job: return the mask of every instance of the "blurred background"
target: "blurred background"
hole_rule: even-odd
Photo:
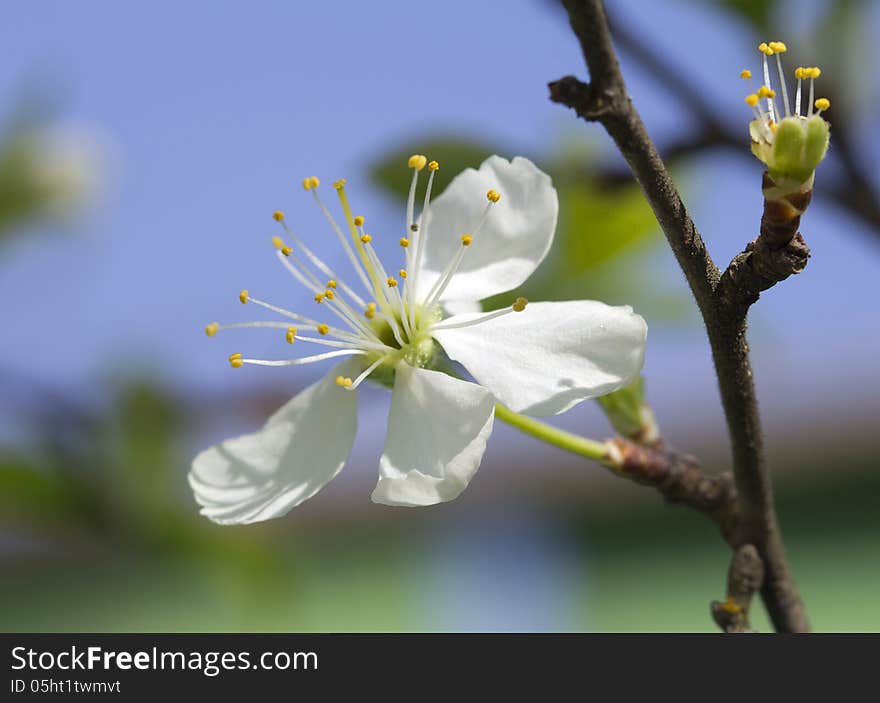
[[[600,127],[587,125],[547,99],[547,81],[586,70],[563,11],[552,1],[405,3],[185,3],[162,5],[59,1],[4,5],[0,78],[0,630],[173,631],[503,630],[713,631],[707,603],[723,596],[729,552],[709,521],[498,423],[481,468],[461,499],[426,510],[395,509],[370,503],[390,398],[379,388],[362,394],[359,437],[348,467],[322,492],[281,520],[247,527],[217,527],[199,516],[185,480],[191,456],[212,442],[255,429],[281,404],[325,369],[228,368],[230,351],[271,359],[285,356],[279,336],[259,330],[203,335],[206,322],[251,319],[236,300],[239,289],[296,310],[310,301],[275,263],[269,243],[276,208],[333,264],[345,265],[320,214],[298,185],[301,177],[347,178],[356,210],[368,216],[376,242],[392,257],[401,225],[406,156],[416,151],[441,161],[441,188],[457,171],[492,154],[529,156],[553,176],[561,199],[560,225],[552,254],[523,291],[531,299],[594,298],[633,305],[650,323],[646,389],[666,438],[716,471],[729,469],[729,449],[706,340],[693,302],[650,212]],[[880,272],[879,138],[877,128],[880,3],[864,1],[608,0],[628,87],[716,260],[723,266],[755,236],[761,211],[761,166],[749,153],[741,68],[759,69],[757,42],[778,39],[788,42],[787,66],[821,65],[818,93],[831,99],[832,146],[802,228],[814,256],[804,273],[770,291],[751,313],[751,347],[781,517],[795,575],[817,630],[880,630],[880,476],[875,446],[880,410],[878,279]],[[559,425],[599,439],[612,433],[597,405],[587,403],[558,418]]]

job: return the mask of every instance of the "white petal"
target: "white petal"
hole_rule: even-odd
[[[478,382],[490,390],[500,402],[517,412],[533,415],[549,415],[561,413],[583,400],[607,394],[633,381],[643,367],[647,329],[646,321],[628,306],[613,307],[597,301],[531,302],[524,311],[505,315],[475,326],[437,331],[433,335],[452,359],[463,364]],[[479,316],[467,314],[449,318],[444,324],[455,324]]]
[[[335,379],[338,375],[353,376],[360,367],[348,359],[335,367],[325,378],[302,391],[273,415],[259,431],[225,441],[201,452],[194,460],[188,479],[203,515],[220,524],[245,524],[282,516],[315,494],[342,470],[356,434],[357,416],[356,393],[336,386]]]
[[[557,221],[558,199],[550,178],[526,158],[516,157],[510,162],[498,156],[491,156],[476,170],[470,168],[457,175],[446,189],[430,206],[421,229],[426,232],[421,270],[418,275],[418,298],[423,300],[438,277],[461,248],[461,235],[474,232],[487,204],[486,192],[490,189],[498,190],[502,198],[492,208],[485,223],[465,253],[458,271],[442,296],[442,300],[480,300],[512,289],[524,282],[545,257],[551,245]]]
[[[373,502],[398,506],[423,506],[453,500],[464,490],[479,466],[494,421],[494,399],[486,390],[475,384],[450,377],[440,372],[416,368],[402,362],[397,368],[385,447],[380,462],[379,481],[372,495]]]
[[[468,300],[466,301],[446,301],[443,305],[444,318],[445,317],[467,313],[478,313],[482,311],[482,304],[477,300]]]

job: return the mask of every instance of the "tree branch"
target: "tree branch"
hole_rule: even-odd
[[[615,461],[606,465],[616,474],[640,484],[655,487],[669,503],[685,505],[705,514],[718,524],[723,536],[733,547],[736,543],[740,520],[736,488],[732,477],[728,472],[713,476],[704,472],[695,458],[675,451],[658,441],[646,446],[622,437],[617,437],[607,441],[615,448],[612,452]]]
[[[760,588],[764,578],[763,562],[754,546],[749,543],[736,549],[728,573],[727,597],[724,602],[715,601],[711,603],[712,616],[721,629],[728,633],[753,633],[749,618],[749,609],[753,596]]]
[[[644,192],[690,286],[706,326],[731,440],[740,518],[733,542],[737,547],[752,543],[756,548],[766,572],[761,596],[777,631],[808,631],[809,625],[788,566],[774,508],[771,482],[763,454],[763,442],[746,339],[746,314],[752,295],[735,296],[741,303],[730,305],[731,292],[745,276],[742,260],[734,273],[727,274],[725,286],[719,287],[722,276],[712,260],[640,118],[629,97],[611,41],[602,0],[562,0],[590,71],[591,81],[588,85],[570,76],[550,84],[551,99],[573,108],[583,119],[600,122],[616,144]]]

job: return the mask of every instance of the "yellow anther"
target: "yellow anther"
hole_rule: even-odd
[[[376,312],[374,308],[370,308],[368,307],[364,312],[364,316],[368,319],[373,319],[375,316]]]
[[[810,69],[811,73],[810,77],[816,79],[814,78],[819,78],[821,74],[821,69],[818,67],[813,67]]]
[[[240,291],[239,295],[239,299],[242,304],[246,304],[248,302],[249,298],[249,294],[248,290],[245,289]]]
[[[761,98],[771,98],[775,97],[775,91],[767,86],[762,85],[759,89],[757,95]]]
[[[236,359],[241,359],[243,355],[241,354],[243,353],[234,353],[228,356],[228,358],[230,362]]]
[[[404,248],[408,247],[410,242],[409,241],[406,237],[401,237],[399,241],[400,246]]]
[[[501,196],[499,192],[493,189],[491,189],[487,192],[486,196],[489,201],[493,203],[497,203],[500,200]]]
[[[327,335],[329,332],[329,326],[326,324],[322,323],[318,325],[317,326],[317,332],[322,335]]]
[[[774,41],[769,43],[769,48],[775,53],[784,53],[787,51],[787,47],[785,43],[780,41]]]
[[[234,353],[228,357],[230,365],[234,368],[239,368],[243,365],[242,354],[240,353]]]
[[[746,104],[753,107],[757,105],[759,101],[759,98],[757,94],[751,94],[746,96],[745,95],[745,100]]]
[[[365,234],[360,237],[360,241],[365,244],[367,244],[371,242],[372,238],[372,236],[368,234]]]
[[[802,67],[797,67],[794,72],[794,74],[795,78],[799,80],[805,78],[804,73],[805,69]]]
[[[337,287],[337,283],[336,281],[331,279],[332,280],[327,281],[326,286],[327,288],[336,289]]]
[[[516,312],[522,312],[526,307],[528,303],[527,299],[523,297],[518,297],[512,305],[512,309]]]
[[[331,289],[327,289],[324,294],[324,296],[328,299],[332,300],[335,298],[335,294],[333,290]]]
[[[820,98],[814,101],[814,106],[817,110],[822,111],[826,110],[830,108],[830,103],[829,99],[825,98]]]
[[[359,227],[364,225],[365,220],[363,216],[355,216],[353,219],[354,224]]]
[[[399,275],[402,279],[406,279],[407,277],[407,271],[404,269],[400,269],[399,271]]]
[[[775,134],[778,129],[778,123],[772,121],[768,123],[768,125],[772,132]]]
[[[726,612],[730,614],[736,614],[741,613],[743,609],[735,600],[732,595],[728,595],[725,601],[720,604],[720,608]]]
[[[745,79],[750,79],[752,75],[751,71],[747,69],[743,69],[740,74],[740,78]]]
[[[219,330],[219,323],[215,322],[211,322],[205,326],[205,332],[208,337],[212,337],[216,335]]]
[[[375,302],[371,302],[367,304],[367,308],[375,311],[377,307],[377,305]]]
[[[758,50],[768,56],[773,55],[775,51],[765,42],[763,42],[758,46]]]
[[[393,288],[397,286],[398,285],[398,281],[392,276],[391,276],[386,280],[388,287]]]
[[[335,181],[333,184],[334,189],[339,190],[343,189],[346,183],[346,179],[342,178]]]
[[[427,163],[427,158],[423,155],[415,154],[410,156],[408,160],[408,167],[413,168],[418,171],[422,170]]]
[[[323,302],[325,295],[324,293],[315,293],[314,298],[315,302],[319,304]]]
[[[432,160],[432,161],[428,163],[428,167],[431,171],[435,171],[439,169],[439,164],[436,160]]]
[[[461,236],[461,241],[462,245],[466,247],[471,245],[473,237],[469,234],[465,234]]]
[[[276,221],[280,222],[284,220],[284,213],[281,211],[275,211],[273,214],[273,219]]]
[[[283,246],[280,251],[285,256],[290,256],[290,255],[293,251],[292,247],[287,246]]]
[[[336,385],[341,387],[348,388],[352,386],[353,382],[351,378],[340,376],[336,377],[335,381]]]
[[[271,240],[274,247],[279,250],[283,248],[284,244],[283,239],[278,236],[274,236]]]
[[[320,183],[319,179],[313,176],[311,177],[304,178],[302,182],[303,188],[307,191],[314,189],[318,187]]]
[[[293,344],[297,333],[297,328],[294,326],[292,326],[287,328],[286,335],[286,342],[289,344]]]

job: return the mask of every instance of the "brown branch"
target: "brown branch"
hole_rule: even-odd
[[[688,214],[664,165],[628,95],[612,44],[602,0],[563,0],[590,72],[591,82],[586,84],[570,76],[550,84],[551,99],[573,108],[584,119],[600,122],[615,142],[645,194],[686,278],[701,312],[708,333],[732,446],[734,473],[739,500],[740,521],[736,536],[736,545],[754,544],[767,572],[761,594],[776,629],[780,631],[805,631],[809,629],[804,609],[789,570],[774,508],[771,482],[764,458],[763,442],[745,332],[747,305],[730,306],[725,297],[716,293],[721,276]]]
[[[794,274],[802,272],[810,256],[809,248],[798,231],[801,216],[811,202],[812,186],[802,191],[789,194],[783,197],[772,197],[776,186],[767,171],[763,176],[762,188],[765,193],[764,207],[759,237],[748,244],[744,252],[736,256],[722,276],[717,289],[717,295],[726,309],[739,311],[743,318],[749,307],[757,301],[761,292]]]
[[[733,478],[729,473],[710,475],[704,472],[694,457],[677,452],[659,441],[646,445],[621,437],[617,437],[608,441],[614,448],[614,465],[608,467],[616,474],[640,484],[655,487],[668,502],[687,506],[705,514],[717,523],[725,539],[732,545],[736,543],[739,526],[738,500]]]
[[[746,544],[735,550],[728,573],[727,597],[724,602],[712,601],[711,606],[712,617],[723,631],[729,633],[753,633],[749,618],[749,610],[753,596],[761,587],[764,577],[763,563],[754,545]]]

